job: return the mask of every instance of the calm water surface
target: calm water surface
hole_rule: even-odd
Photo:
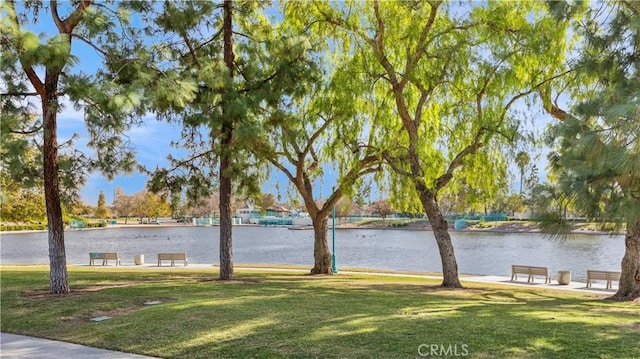
[[[546,266],[552,271],[571,270],[573,279],[584,281],[587,269],[620,270],[620,264],[624,251],[624,237],[603,235],[576,235],[568,239],[551,239],[539,234],[531,234],[451,232],[460,272],[464,274],[493,275],[511,275],[511,264]],[[88,252],[118,252],[124,264],[132,264],[134,254],[144,254],[146,263],[155,263],[157,252],[186,252],[191,263],[218,264],[219,229],[215,227],[186,227],[113,228],[92,230],[72,230],[65,232],[65,240],[68,264],[88,264]],[[352,267],[409,271],[441,271],[441,265],[437,247],[431,231],[402,230],[339,229],[336,233],[336,261],[339,267]],[[313,231],[307,230],[298,231],[280,227],[253,227],[235,226],[233,230],[234,263],[284,264],[313,265]],[[2,264],[15,264],[48,263],[47,233],[2,234],[0,238],[1,260]],[[331,246],[331,231],[328,238]]]

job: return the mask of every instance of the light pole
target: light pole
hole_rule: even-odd
[[[333,274],[338,273],[336,262],[335,251],[335,204],[332,208],[332,270]]]

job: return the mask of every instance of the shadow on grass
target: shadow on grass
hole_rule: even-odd
[[[232,282],[210,281],[211,273],[148,274],[133,286],[110,288],[60,300],[19,298],[19,277],[26,276],[25,283],[34,284],[30,273],[3,273],[2,310],[2,329],[119,350],[172,358],[322,357],[327,358],[414,358],[435,346],[443,349],[437,354],[451,354],[465,350],[470,358],[556,357],[569,358],[599,357],[622,358],[640,357],[635,323],[639,321],[637,304],[608,302],[537,289],[503,288],[498,289],[477,287],[465,290],[450,290],[410,280],[360,276],[309,277],[298,274],[251,273]],[[71,326],[63,325],[61,318],[132,307],[152,298],[171,298],[176,300],[127,312],[101,323],[80,321]],[[94,272],[77,272],[73,274],[80,282],[134,280],[137,274],[123,273],[98,275]],[[5,292],[5,280],[8,276],[14,291]]]

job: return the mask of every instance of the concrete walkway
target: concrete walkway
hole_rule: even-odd
[[[0,358],[7,359],[39,359],[62,358],[103,359],[135,359],[154,358],[151,357],[96,348],[69,343],[6,333],[0,333]]]
[[[545,285],[543,277],[537,276],[533,283],[527,283],[527,275],[520,275],[517,281],[511,281],[509,276],[500,276],[460,275],[460,282],[470,281],[468,282],[488,283],[550,289],[566,290],[577,292],[608,295],[613,295],[617,290],[617,282],[614,282],[612,289],[606,289],[605,282],[597,280],[593,282],[592,287],[587,288],[585,282],[580,282],[572,280],[569,285],[559,285],[553,273],[552,274],[551,283]],[[105,266],[97,265],[93,266],[83,265],[76,266],[108,270],[113,268],[132,269],[172,270],[179,269],[216,269],[219,267],[214,264],[191,264],[184,266],[179,263],[173,267],[166,264],[159,267],[153,262],[140,265],[128,264],[124,264],[120,266],[109,265]],[[391,271],[383,271],[379,270],[371,271],[367,271],[367,269],[342,269],[338,268],[340,274],[361,274],[385,276],[416,277],[434,279],[442,279],[442,277],[414,272]],[[267,265],[238,264],[234,266],[237,271],[252,271],[293,272],[308,273],[310,269],[305,266],[288,266],[282,267]]]

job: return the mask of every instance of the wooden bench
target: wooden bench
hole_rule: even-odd
[[[108,260],[115,260],[117,266],[121,264],[120,259],[118,253],[106,253],[96,252],[93,252],[89,253],[90,258],[90,261],[89,266],[94,265],[94,260],[99,259],[103,260],[102,265],[108,265]]]
[[[527,283],[532,283],[536,275],[545,277],[545,284],[550,283],[551,279],[547,267],[526,266],[522,265],[512,265],[512,272],[511,281],[517,280],[517,274],[524,274],[528,275]]]
[[[586,287],[589,288],[592,286],[592,280],[606,280],[606,289],[612,289],[612,281],[619,281],[621,276],[621,272],[606,271],[598,270],[587,270],[587,280]]]
[[[184,261],[184,266],[188,266],[188,260],[186,254],[187,253],[158,253],[158,266],[161,266],[161,261],[166,260],[170,260],[171,262],[171,266],[175,266],[175,262],[176,260],[180,260]]]

